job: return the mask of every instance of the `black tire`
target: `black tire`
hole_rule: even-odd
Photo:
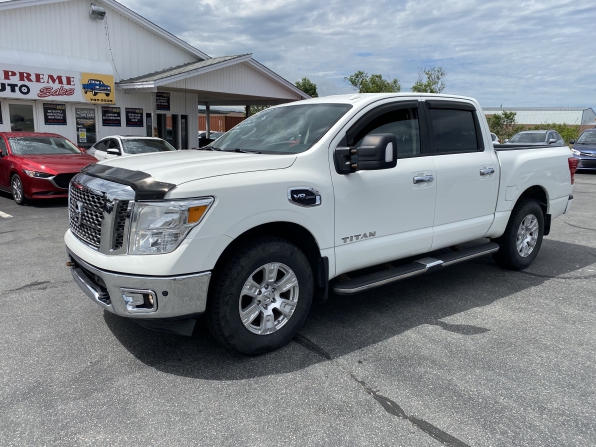
[[[512,213],[504,234],[499,238],[494,240],[500,245],[500,250],[492,255],[495,262],[502,267],[514,270],[519,270],[524,269],[531,265],[538,254],[542,243],[544,231],[544,215],[541,207],[535,200],[526,200],[516,205]],[[531,215],[535,215],[538,225],[538,230],[537,239],[531,252],[526,256],[522,256],[518,250],[517,242],[518,232],[523,221]]]
[[[97,91],[93,91],[92,94],[93,96],[97,96],[98,92],[97,94]]]
[[[24,192],[22,181],[18,174],[14,174],[11,178],[11,191],[13,196],[13,200],[19,205],[25,205],[27,201]]]
[[[277,349],[290,341],[304,324],[312,303],[314,287],[312,270],[307,258],[299,248],[285,239],[274,237],[263,237],[246,243],[239,247],[231,257],[227,259],[219,270],[219,274],[213,279],[206,317],[207,323],[211,333],[223,346],[247,355],[258,355]],[[245,283],[249,278],[254,278],[254,272],[263,266],[273,262],[282,264],[291,269],[297,278],[298,287],[296,304],[292,314],[283,325],[270,334],[262,335],[251,332],[240,319],[241,302],[247,298],[242,294]],[[269,311],[273,312],[274,304]]]
[[[108,97],[110,96],[110,93],[105,93],[105,96]]]

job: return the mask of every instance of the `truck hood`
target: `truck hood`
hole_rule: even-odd
[[[150,175],[157,181],[178,185],[191,181],[211,177],[249,172],[282,169],[290,167],[296,159],[296,155],[273,155],[242,153],[196,150],[183,150],[183,151],[155,153],[116,158],[100,162],[99,165],[111,166],[131,170],[144,172]]]

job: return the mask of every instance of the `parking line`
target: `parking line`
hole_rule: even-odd
[[[13,217],[12,215],[5,213],[1,211],[0,212],[0,217],[5,218],[9,218]]]

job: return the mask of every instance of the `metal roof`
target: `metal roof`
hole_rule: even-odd
[[[188,74],[193,75],[197,74],[196,71],[202,71],[204,69],[218,65],[223,66],[223,63],[228,61],[241,62],[233,60],[240,59],[246,59],[251,57],[251,54],[244,54],[240,55],[217,57],[201,61],[188,63],[179,66],[140,76],[134,78],[126,79],[119,81],[118,84],[121,85],[137,83],[146,83],[164,80],[168,82],[173,81],[170,78]]]

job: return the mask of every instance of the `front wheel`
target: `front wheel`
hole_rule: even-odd
[[[495,241],[500,245],[499,251],[493,254],[493,258],[497,264],[503,267],[515,270],[527,268],[534,260],[538,254],[542,243],[544,231],[544,216],[543,211],[539,204],[533,200],[529,200],[516,205],[512,213],[504,234]]]
[[[18,174],[13,174],[11,181],[11,188],[14,201],[19,205],[25,205],[26,201],[22,182]]]
[[[283,239],[274,237],[265,237],[245,244],[239,248],[233,256],[225,262],[214,281],[207,317],[209,328],[216,339],[226,347],[248,355],[257,355],[277,349],[290,341],[303,325],[312,303],[314,284],[311,266],[303,252],[295,245]]]

